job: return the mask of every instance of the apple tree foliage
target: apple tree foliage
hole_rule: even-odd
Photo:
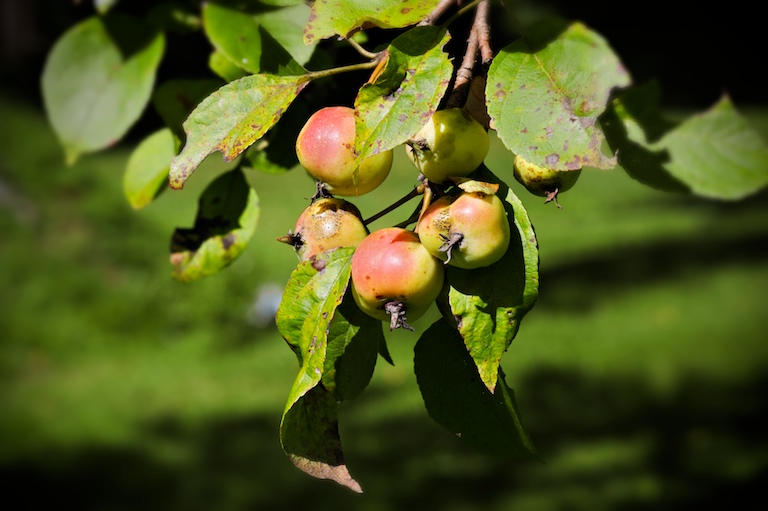
[[[154,108],[166,126],[138,143],[124,173],[124,194],[133,208],[144,208],[162,192],[179,190],[204,159],[216,151],[236,166],[214,180],[200,196],[194,227],[176,229],[171,238],[172,277],[186,283],[219,272],[240,255],[251,239],[261,212],[257,193],[245,179],[249,172],[283,173],[296,166],[295,135],[314,109],[333,104],[333,80],[361,76],[353,106],[356,114],[355,153],[359,159],[403,145],[424,126],[436,109],[460,105],[498,137],[508,151],[540,166],[567,172],[589,167],[604,169],[619,167],[640,183],[661,190],[733,202],[768,185],[768,149],[726,94],[709,109],[678,122],[664,118],[659,108],[659,87],[636,82],[606,39],[580,21],[543,17],[523,23],[512,2],[455,0],[212,0],[200,3],[158,2],[142,16],[121,12],[122,2],[94,0],[93,15],[69,28],[50,50],[41,78],[45,108],[70,164],[86,153],[103,150],[120,141],[148,108]],[[513,170],[480,165],[471,178],[494,184],[504,202],[513,239],[503,258],[489,267],[470,270],[447,267],[445,287],[436,304],[442,315],[415,343],[414,369],[427,411],[434,420],[483,453],[538,457],[499,362],[537,298],[539,253],[534,229],[521,199],[507,186]],[[280,426],[280,442],[287,456],[304,472],[362,491],[345,464],[337,421],[337,406],[363,392],[380,357],[391,364],[381,322],[361,313],[349,294],[351,248],[338,248],[301,262],[289,277],[276,319],[277,327],[298,360],[299,370],[290,390]],[[156,80],[169,38],[178,33],[196,33],[208,42],[209,53],[199,55],[210,71],[209,77]],[[357,62],[339,64],[336,59],[340,47],[356,49]],[[312,84],[312,99],[302,94]]]

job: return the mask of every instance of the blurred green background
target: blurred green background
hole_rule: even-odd
[[[768,203],[765,191],[738,203],[717,202],[657,192],[632,181],[622,170],[585,170],[574,189],[560,197],[562,210],[528,194],[512,179],[510,156],[495,139],[487,165],[512,186],[526,205],[538,235],[541,254],[541,296],[502,361],[525,421],[545,463],[480,456],[427,417],[412,371],[413,344],[438,313],[418,320],[416,332],[387,333],[394,367],[380,360],[370,387],[356,400],[340,406],[340,429],[349,471],[363,486],[363,496],[297,471],[279,448],[278,422],[298,365],[261,305],[280,292],[297,260],[288,246],[274,241],[290,229],[314,190],[313,184],[299,168],[282,177],[264,174],[247,175],[260,197],[262,217],[248,252],[219,275],[189,285],[173,282],[167,248],[174,228],[191,226],[196,195],[226,167],[217,154],[207,160],[182,191],[165,192],[149,208],[133,212],[122,195],[120,180],[139,129],[115,148],[64,167],[63,154],[44,118],[36,90],[24,90],[25,76],[0,88],[0,487],[8,501],[23,497],[26,509],[74,504],[80,510],[409,509],[506,510],[688,509],[760,500],[768,478]],[[415,171],[400,152],[390,177],[382,187],[356,202],[367,218],[412,187]],[[755,101],[742,110],[754,127],[768,139],[768,108]],[[397,222],[410,212],[411,204],[373,224],[373,228]]]

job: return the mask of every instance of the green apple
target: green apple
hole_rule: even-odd
[[[465,177],[474,171],[484,160],[489,150],[490,140],[485,128],[462,108],[450,108],[436,111],[425,125],[406,144],[406,151],[411,160],[424,177],[435,183],[442,183],[451,177]]]

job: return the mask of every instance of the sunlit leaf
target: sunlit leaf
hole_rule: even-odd
[[[155,74],[165,48],[165,37],[153,28],[139,20],[125,15],[110,14],[104,17],[94,16],[75,25],[59,38],[48,55],[42,74],[42,89],[45,108],[52,126],[65,150],[67,162],[73,164],[82,154],[103,149],[117,143],[138,119],[149,101],[155,81]]]
[[[308,45],[335,35],[343,37],[348,37],[357,29],[374,26],[384,28],[401,28],[416,24],[428,15],[439,4],[439,0],[368,0],[364,2],[357,0],[316,0],[312,5],[312,11],[304,31],[304,42]]]
[[[415,27],[394,39],[388,49],[387,64],[374,83],[365,85],[361,88],[355,101],[356,115],[356,147],[360,159],[391,149],[403,143],[425,125],[438,106],[450,81],[454,66],[442,49],[450,38],[443,29],[431,27]]]
[[[135,209],[141,209],[148,205],[159,193],[167,188],[167,178],[171,160],[177,152],[177,141],[170,129],[164,128],[153,133],[144,139],[133,151],[128,161],[123,178],[123,187],[124,193],[130,205]]]
[[[507,386],[502,371],[498,371],[496,390],[492,392],[483,383],[459,333],[441,318],[428,328],[419,339],[414,350],[414,369],[425,406],[431,418],[479,451],[488,455],[517,458],[524,457],[537,457],[536,450],[523,423],[512,389]]]
[[[578,22],[570,23],[549,20],[533,27],[526,33],[526,37],[502,49],[495,57],[488,73],[486,95],[492,127],[509,150],[540,166],[557,170],[575,170],[586,166],[607,169],[616,165],[615,157],[603,155],[602,148],[605,136],[597,125],[597,120],[606,108],[612,89],[629,85],[630,77],[603,37]]]
[[[300,397],[320,382],[323,375],[328,337],[328,329],[337,307],[342,302],[349,280],[351,255],[355,249],[343,247],[319,254],[299,264],[292,274],[286,287],[276,315],[276,324],[281,334],[297,356],[302,367],[291,391],[286,409],[290,408]]]
[[[258,222],[260,211],[258,196],[245,179],[240,169],[234,169],[223,174],[210,183],[199,200],[197,216],[193,228],[177,228],[173,235],[171,246],[171,262],[173,266],[173,277],[177,280],[186,282],[196,280],[218,272],[228,265],[242,253],[252,236]]]
[[[304,76],[277,76],[264,74],[250,75],[225,85],[202,101],[189,116],[183,125],[188,139],[181,153],[171,162],[170,179],[171,188],[182,188],[188,177],[207,156],[215,151],[220,151],[226,161],[231,161],[267,132],[279,119],[301,90],[306,84],[308,79]]]

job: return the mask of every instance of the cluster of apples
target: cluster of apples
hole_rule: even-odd
[[[301,262],[336,247],[356,247],[351,262],[351,292],[358,307],[367,314],[390,324],[390,329],[403,328],[413,330],[409,324],[422,316],[437,298],[444,284],[446,265],[467,269],[485,267],[498,261],[506,253],[510,240],[510,226],[503,203],[492,187],[477,186],[467,189],[445,186],[446,192],[424,206],[413,230],[395,226],[369,232],[357,207],[352,202],[339,197],[363,195],[377,188],[389,175],[393,160],[392,148],[357,162],[354,153],[355,131],[355,110],[344,106],[329,106],[316,111],[308,120],[297,137],[296,150],[299,162],[318,184],[319,192],[299,217],[292,232],[278,240],[292,244]],[[447,108],[435,112],[428,123],[405,144],[407,154],[423,178],[434,184],[452,184],[454,179],[468,176],[482,164],[491,144],[486,129],[462,108]]]

